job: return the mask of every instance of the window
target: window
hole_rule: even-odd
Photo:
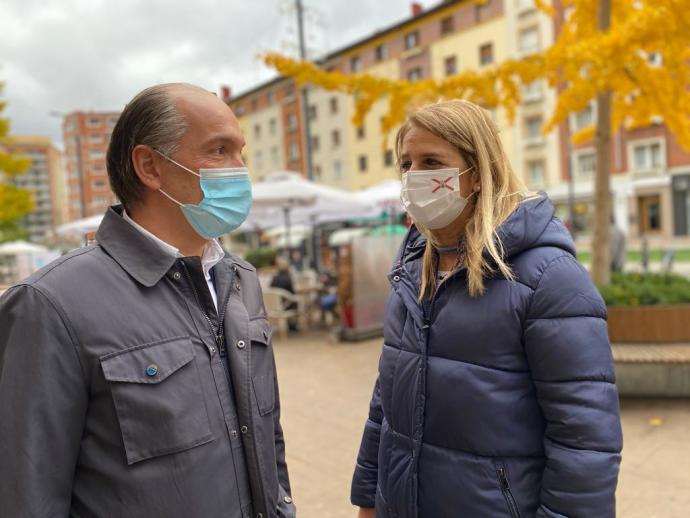
[[[487,43],[480,46],[479,49],[479,61],[481,66],[485,66],[493,63],[494,59],[493,54],[493,47],[492,43]]]
[[[101,125],[101,119],[98,117],[89,117],[87,123],[88,126],[91,127],[96,127]]]
[[[107,122],[108,126],[114,126],[117,122],[119,118],[119,115],[112,115],[108,117]]]
[[[98,134],[92,134],[90,135],[89,136],[89,143],[92,144],[99,144],[103,143],[103,139],[102,135]]]
[[[254,135],[256,139],[260,139],[261,135],[261,128],[260,124],[255,124],[254,127]]]
[[[335,160],[333,163],[333,170],[334,176],[337,180],[342,178],[342,162],[339,160]]]
[[[657,232],[662,229],[661,218],[661,199],[659,195],[639,196],[638,203],[640,234],[643,234],[647,232]]]
[[[333,130],[331,134],[331,137],[332,147],[336,147],[340,146],[341,140],[340,135],[340,131],[338,130]]]
[[[269,91],[266,95],[267,102],[269,105],[273,104],[274,100],[274,93],[273,91]]]
[[[531,27],[521,31],[519,37],[519,48],[521,53],[526,54],[531,54],[537,52],[539,49],[539,33],[537,27]]]
[[[335,115],[338,111],[338,98],[336,97],[331,97],[329,102],[330,108],[330,113]]]
[[[542,86],[540,81],[537,80],[523,86],[522,91],[522,96],[524,101],[528,102],[541,100],[543,95],[542,90]]]
[[[362,172],[366,172],[367,170],[367,156],[365,155],[360,155],[358,158],[359,171]]]
[[[279,163],[279,151],[277,146],[273,146],[272,148],[271,146],[271,160],[274,165],[275,165]]]
[[[422,77],[422,69],[419,67],[417,67],[412,69],[407,72],[407,80],[410,81],[416,81],[421,79]]]
[[[384,162],[384,166],[389,167],[394,165],[393,152],[393,150],[389,149],[384,152],[384,156],[383,160]]]
[[[405,49],[408,50],[412,49],[418,46],[419,42],[419,37],[418,32],[414,31],[416,32],[412,32],[405,35]]]
[[[91,160],[95,161],[102,160],[106,157],[103,151],[99,150],[91,150],[89,154]]]
[[[109,200],[107,197],[97,196],[93,197],[91,205],[94,206],[101,206],[109,204]]]
[[[485,20],[489,17],[491,4],[491,0],[489,0],[482,4],[475,4],[475,22],[480,22]]]
[[[541,160],[532,160],[527,163],[528,181],[531,184],[539,184],[543,183],[544,179],[544,162]]]
[[[450,76],[454,75],[458,72],[457,65],[457,60],[456,56],[449,56],[445,58],[444,63],[445,75]]]
[[[634,172],[655,172],[663,169],[665,165],[664,154],[661,141],[650,141],[652,142],[636,143],[632,143],[632,168]]]
[[[286,86],[284,91],[285,95],[286,98],[291,99],[294,95],[294,85],[290,84]]]
[[[269,131],[271,135],[275,135],[277,131],[277,122],[275,118],[271,118],[269,121]]]
[[[591,176],[595,172],[596,166],[596,158],[595,153],[591,150],[586,150],[582,151],[576,151],[573,155],[573,161],[574,177],[586,178]]]
[[[366,134],[365,127],[364,125],[357,127],[357,138],[360,140],[364,139]]]
[[[299,148],[299,144],[297,143],[291,143],[289,149],[289,154],[290,160],[295,161],[293,160],[298,160],[300,156]]]
[[[297,117],[295,113],[294,112],[288,114],[288,130],[293,131],[297,129]]]
[[[441,20],[441,35],[446,35],[452,33],[454,29],[454,25],[452,15]]]
[[[542,115],[536,115],[525,118],[525,135],[527,139],[540,139],[542,136],[541,132],[542,122]]]
[[[589,127],[593,125],[594,121],[594,117],[595,107],[594,103],[590,103],[586,108],[572,115],[571,116],[570,125],[572,131],[577,132]]]
[[[380,44],[382,45],[378,45],[375,49],[375,55],[376,61],[383,61],[387,59],[389,55],[387,46],[384,44]]]
[[[318,151],[319,149],[320,141],[318,136],[312,136],[311,141],[311,150],[314,151]]]
[[[362,64],[361,60],[359,56],[355,56],[350,59],[350,68],[352,72],[359,72],[362,68]]]
[[[308,112],[309,120],[316,120],[317,116],[317,106],[315,105],[310,105],[308,109]]]

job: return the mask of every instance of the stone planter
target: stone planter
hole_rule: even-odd
[[[664,305],[629,307],[618,307],[614,306],[608,307],[608,330],[611,343],[690,343],[690,304],[681,304],[677,305]]]

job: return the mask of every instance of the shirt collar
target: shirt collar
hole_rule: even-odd
[[[122,206],[112,206],[106,212],[96,235],[97,240],[106,252],[124,269],[141,284],[148,287],[154,286],[170,269],[180,255],[176,248],[158,238],[138,225],[136,226],[124,219],[124,210]],[[209,276],[210,269],[217,264],[225,257],[225,253],[217,240],[213,240],[205,247],[202,258],[202,265],[205,276]]]
[[[202,253],[201,261],[203,272],[207,280],[210,279],[210,270],[224,258],[225,252],[216,238],[207,242]],[[122,218],[144,235],[151,240],[167,254],[171,255],[176,258],[183,257],[178,248],[157,237],[156,235],[152,233],[132,219],[123,208]]]

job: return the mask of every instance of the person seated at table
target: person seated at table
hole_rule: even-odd
[[[295,291],[291,272],[290,271],[290,264],[288,258],[281,256],[277,256],[275,262],[276,272],[272,278],[270,284],[271,287],[284,290],[294,295]],[[284,300],[284,310],[295,310],[298,306],[296,302]],[[297,324],[295,320],[291,318],[288,322],[288,327],[291,332],[297,330]]]
[[[321,319],[324,323],[327,314],[330,313],[335,319],[337,316],[337,297],[336,290],[337,282],[334,274],[329,271],[322,271],[319,277],[321,288],[319,296],[319,307],[321,311]]]

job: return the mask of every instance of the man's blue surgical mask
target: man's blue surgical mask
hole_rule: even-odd
[[[200,177],[200,184],[204,197],[198,205],[192,204],[182,204],[160,189],[161,193],[180,206],[183,213],[188,221],[198,234],[207,239],[213,239],[237,229],[246,219],[252,206],[252,192],[248,169],[244,167],[236,168],[211,168],[201,169],[197,173],[182,165],[159,151],[155,150],[159,155],[188,172]]]

